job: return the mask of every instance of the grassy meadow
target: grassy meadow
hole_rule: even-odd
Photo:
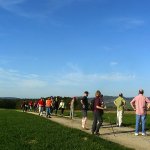
[[[125,111],[123,117],[123,126],[129,127],[133,127],[134,129],[135,125],[135,115],[134,111]],[[107,109],[104,113],[103,118],[104,122],[109,122],[110,124],[110,120],[112,124],[116,124],[116,111],[107,111]],[[147,130],[149,130],[150,132],[150,115],[148,112],[146,126]],[[93,113],[92,111],[88,111],[88,119],[92,120],[93,118]],[[75,111],[75,116],[81,118],[82,116],[82,115],[81,111]],[[69,111],[67,111],[66,110],[65,115],[69,115]]]
[[[68,128],[59,124],[50,121],[50,120],[46,119],[43,117],[36,116],[31,114],[20,112],[13,110],[0,110],[0,149],[3,150],[57,150],[93,150],[91,149],[98,150],[104,150],[113,149],[117,150],[126,149],[128,149],[124,147],[119,145],[105,140],[95,136],[90,135],[79,130],[75,129]]]

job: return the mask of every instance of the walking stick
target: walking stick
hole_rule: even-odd
[[[111,122],[110,117],[108,115],[108,119],[110,123],[114,136],[115,136],[115,134],[112,123]]]

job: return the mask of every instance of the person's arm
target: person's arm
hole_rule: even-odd
[[[149,109],[150,107],[150,101],[147,97],[146,100],[145,100],[147,104],[147,109]]]
[[[150,103],[150,101],[146,96],[146,101],[145,99],[146,103]]]
[[[117,106],[116,103],[116,99],[114,102],[115,106]]]
[[[82,107],[84,110],[85,106],[84,101],[84,96],[82,100],[81,101]]]
[[[131,107],[135,110],[136,110],[135,105],[135,99],[133,99],[130,103]]]
[[[149,109],[150,107],[150,103],[147,104],[147,109]]]
[[[126,102],[124,98],[123,101],[123,108],[126,104]]]
[[[99,101],[95,101],[96,105],[95,103],[97,109],[104,110],[103,103]]]
[[[97,105],[96,108],[99,109],[104,110],[104,108]]]
[[[60,102],[58,110],[59,109],[62,107],[62,102]]]

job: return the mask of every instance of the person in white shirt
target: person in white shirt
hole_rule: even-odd
[[[59,105],[59,109],[61,109],[61,114],[63,117],[64,114],[65,104],[63,100],[62,99]]]

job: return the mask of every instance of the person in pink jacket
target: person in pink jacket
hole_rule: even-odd
[[[136,136],[139,135],[139,127],[141,121],[142,129],[142,135],[145,136],[146,134],[145,128],[146,124],[146,120],[147,108],[148,105],[146,104],[150,103],[150,100],[146,97],[142,94],[144,94],[144,90],[142,89],[139,90],[139,95],[134,98],[133,99],[130,103],[132,107],[136,112],[136,124],[135,129],[136,127],[135,131],[135,134]]]

